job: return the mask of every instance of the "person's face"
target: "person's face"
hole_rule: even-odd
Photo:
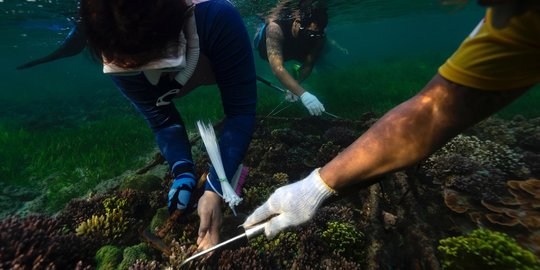
[[[300,21],[296,20],[294,25],[293,26],[293,32],[296,32],[296,37],[306,40],[311,40],[313,41],[321,39],[325,37],[324,29],[322,29],[314,22],[312,22],[306,25],[302,25]]]

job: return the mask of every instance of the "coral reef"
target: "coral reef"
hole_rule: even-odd
[[[250,241],[250,246],[260,254],[264,255],[268,262],[268,265],[275,269],[291,269],[293,260],[297,256],[299,247],[299,238],[297,232],[288,231],[279,233],[273,240],[267,240],[265,236],[262,235]]]
[[[128,270],[158,270],[163,268],[161,266],[160,268],[160,263],[154,260],[150,261],[141,260],[137,259],[135,263],[128,268]]]
[[[503,233],[482,229],[478,229],[473,231],[467,236],[452,237],[440,240],[439,250],[442,255],[442,263],[443,269],[536,269],[540,269],[540,261],[530,252],[522,248],[512,239]]]
[[[536,254],[540,256],[540,244],[531,241],[535,235],[540,234],[540,216],[538,209],[540,206],[540,180],[534,179],[526,180],[511,180],[507,182],[507,193],[493,201],[484,200],[450,189],[445,189],[444,194],[444,202],[451,210],[459,214],[467,213],[472,221],[482,227],[488,227],[500,230],[509,230],[508,233],[517,239],[520,244],[527,247]]]
[[[115,270],[122,260],[123,253],[122,249],[112,245],[107,245],[100,248],[95,255],[96,267],[97,270]]]
[[[508,146],[496,143],[489,140],[481,140],[474,136],[458,135],[449,142],[441,149],[428,158],[427,163],[436,163],[438,159],[449,154],[458,154],[471,160],[483,166],[489,166],[493,168],[497,168],[504,172],[508,176],[513,176],[513,174],[519,171],[524,165],[521,160],[522,158],[522,154],[516,152],[509,147]]]
[[[336,156],[342,149],[342,147],[333,143],[332,141],[324,143],[320,146],[315,155],[309,157],[303,160],[304,164],[308,167],[313,168],[322,167]]]
[[[105,211],[105,215],[94,215],[79,225],[76,230],[77,235],[92,239],[104,239],[106,242],[121,238],[123,234],[128,228],[128,221],[125,215],[126,199],[119,199],[112,197],[104,200],[103,204]]]
[[[362,249],[364,236],[363,234],[357,231],[355,227],[352,224],[330,221],[332,222],[328,222],[327,227],[322,233],[322,237],[330,247],[335,253],[354,260],[359,260],[363,255]]]
[[[78,225],[90,218],[93,215],[100,215],[104,213],[103,200],[111,194],[100,194],[94,196],[90,198],[85,198],[75,199],[71,200],[57,216],[57,218],[61,224],[74,231]]]
[[[169,216],[168,208],[167,207],[164,207],[157,209],[155,214],[150,223],[149,228],[151,232],[157,232],[157,230],[165,224]]]
[[[264,256],[260,256],[258,252],[254,249],[250,247],[242,247],[236,250],[225,250],[221,255],[218,263],[219,265],[219,269],[228,270],[240,270],[245,269],[264,270],[276,269],[271,267],[271,264],[266,260]]]
[[[146,261],[152,260],[152,255],[153,251],[148,245],[144,243],[140,243],[140,244],[128,247],[123,250],[122,260],[116,269],[121,270],[126,270],[133,265],[139,260]]]
[[[532,176],[537,179],[540,178],[540,154],[527,151],[524,153],[523,162],[530,168]]]
[[[163,180],[159,177],[148,173],[146,174],[134,174],[130,175],[123,179],[120,185],[120,189],[131,189],[148,192],[154,191],[162,189],[161,184]]]
[[[341,127],[337,126],[338,127],[332,127],[325,131],[323,135],[323,139],[326,141],[330,141],[342,147],[346,147],[348,146],[358,138],[358,136],[354,131],[350,129],[345,127]]]
[[[538,147],[538,120],[516,119],[511,121],[493,120],[483,123],[481,128],[475,127],[421,164],[419,171],[413,168],[379,177],[379,184],[362,183],[363,189],[350,188],[327,200],[309,222],[282,232],[270,241],[262,235],[247,242],[238,242],[214,253],[211,258],[194,260],[187,269],[440,269],[437,253],[437,240],[482,227],[504,231],[524,247],[540,256],[539,188],[535,175],[540,171]],[[172,181],[172,175],[163,171],[155,175],[164,175],[163,180],[155,178],[150,181],[153,191],[131,186],[71,201],[56,217],[49,217],[37,227],[22,219],[5,220],[1,228],[18,227],[20,231],[39,231],[34,236],[29,232],[16,232],[9,235],[2,234],[0,258],[1,268],[23,268],[37,261],[38,268],[56,265],[58,269],[117,268],[122,261],[122,269],[176,269],[182,261],[195,252],[199,218],[194,214],[183,216],[169,215],[165,207],[167,186]],[[243,201],[237,208],[237,217],[225,208],[221,239],[226,240],[238,234],[238,225],[277,188],[305,177],[315,168],[332,158],[371,124],[372,117],[368,115],[362,121],[332,120],[321,118],[291,119],[266,117],[258,126],[244,162],[250,169],[243,190]],[[196,174],[201,176],[207,169],[208,158],[200,141],[193,146],[195,156]],[[50,250],[61,250],[53,256],[42,244],[25,250],[16,234],[21,234],[37,243],[52,243]],[[84,235],[81,240],[75,233],[77,226]],[[41,227],[54,226],[54,230]],[[74,250],[81,253],[72,255]]]
[[[471,203],[467,197],[463,196],[458,192],[449,188],[445,188],[447,189],[444,189],[444,201],[447,207],[451,209],[453,211],[457,213],[461,214],[466,212],[474,207]]]
[[[14,217],[8,217],[0,222],[0,269],[73,269],[77,268],[82,269],[91,264],[90,259],[93,255],[93,248],[84,242],[83,240],[72,233],[63,229],[62,225],[56,220],[52,218],[40,215],[32,215],[21,219]]]
[[[311,234],[312,235],[305,235],[301,238],[300,243],[299,255],[295,259],[292,265],[291,269],[361,269],[360,265],[354,262],[348,260],[337,254],[333,254],[324,240],[315,235]]]
[[[486,200],[495,200],[506,193],[506,182],[508,173],[503,172],[501,169],[494,167],[490,164],[485,164],[471,156],[463,149],[459,150],[464,152],[452,152],[457,150],[448,151],[444,148],[429,158],[422,166],[423,169],[428,176],[432,177],[435,183],[442,184],[446,187],[478,196]],[[486,151],[485,155],[493,159]],[[466,147],[473,148],[474,144]],[[455,148],[452,144],[450,148]]]
[[[175,240],[173,240],[170,247],[172,254],[168,258],[168,265],[174,269],[177,269],[181,264],[181,263],[195,253],[197,249],[197,246],[193,244],[182,244]],[[198,270],[206,269],[204,261],[198,260],[194,260],[190,262],[184,267],[187,269],[200,269]]]

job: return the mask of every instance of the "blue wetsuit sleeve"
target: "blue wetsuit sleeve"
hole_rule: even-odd
[[[179,112],[175,107],[174,103],[171,102],[165,105],[157,106],[156,102],[163,96],[168,94],[171,89],[182,87],[175,82],[167,82],[161,83],[156,86],[150,84],[142,73],[134,76],[111,76],[112,80],[121,92],[134,106],[144,118],[154,134],[157,143],[163,155],[171,167],[174,176],[177,177],[181,171],[190,171],[193,175],[193,164],[191,152],[191,148],[185,126]],[[179,163],[184,164],[186,168],[176,168]]]
[[[241,162],[247,150],[254,131],[255,121],[256,97],[257,99],[255,68],[251,44],[245,25],[239,13],[231,3],[225,0],[215,0],[199,4],[195,14],[202,52],[208,57],[212,65],[220,92],[226,118],[219,140],[220,151],[227,179],[231,180],[238,166]],[[221,188],[215,170],[211,169],[209,179],[220,194]],[[207,182],[206,189],[213,190]]]

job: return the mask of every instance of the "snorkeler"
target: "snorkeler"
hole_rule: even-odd
[[[425,158],[461,132],[501,109],[523,94],[540,81],[540,5],[539,1],[487,0],[479,0],[479,4],[488,6],[485,18],[480,23],[464,41],[454,54],[439,68],[438,72],[418,94],[388,112],[351,145],[323,167],[315,170],[304,179],[277,189],[262,206],[258,208],[247,219],[243,226],[248,227],[270,218],[265,227],[265,235],[270,238],[285,228],[301,224],[311,219],[323,201],[348,186],[394,171],[413,165]]]
[[[78,54],[83,51],[86,46],[86,39],[81,28],[80,22],[78,22],[71,30],[67,37],[65,38],[60,47],[48,55],[44,57],[34,60],[24,64],[17,67],[17,69],[24,69],[28,68],[44,63],[56,60],[62,58],[73,56]]]
[[[189,211],[189,201],[196,184],[194,163],[184,121],[171,99],[187,94],[200,85],[217,84],[220,91],[225,117],[219,143],[224,168],[227,178],[231,179],[244,156],[254,132],[256,100],[256,80],[253,53],[248,34],[241,16],[232,4],[226,0],[197,1],[195,5],[189,0],[164,0],[142,1],[108,0],[81,0],[80,15],[89,50],[96,59],[103,64],[103,72],[110,75],[115,85],[142,115],[153,132],[162,154],[167,161],[174,177],[168,196],[168,206],[170,213],[177,211]],[[223,214],[220,182],[214,169],[210,168],[204,193],[198,201],[197,211],[200,217],[200,223],[197,242],[199,249],[206,249],[218,243]]]
[[[293,95],[289,94],[288,98],[294,101],[299,97],[305,107],[307,108],[311,115],[320,115],[326,110],[318,98],[309,92],[300,85],[311,73],[315,63],[322,51],[325,41],[325,31],[328,21],[326,7],[314,5],[310,0],[301,0],[298,8],[293,9],[282,4],[275,8],[273,12],[269,15],[264,24],[259,28],[254,40],[254,48],[258,51],[261,58],[268,61],[271,67],[273,73],[286,88],[291,91]],[[295,69],[295,76],[291,75],[284,66],[284,62],[290,60],[296,60],[303,64]]]

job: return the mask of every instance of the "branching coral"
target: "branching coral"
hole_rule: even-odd
[[[275,129],[271,131],[271,137],[283,143],[290,145],[295,145],[300,143],[303,142],[304,138],[303,134],[295,130],[288,128],[284,128],[282,129]]]
[[[197,246],[193,244],[180,244],[177,240],[173,240],[171,244],[171,254],[168,258],[168,262],[169,266],[173,269],[178,269],[181,263],[195,253],[197,249]],[[205,269],[204,264],[201,260],[193,260],[186,265],[184,269]]]
[[[319,237],[315,235],[304,235],[301,239],[299,251],[299,255],[295,259],[291,268],[292,269],[318,269],[318,267],[323,258],[324,254],[331,254],[330,250],[326,242]]]
[[[219,259],[219,269],[226,270],[238,270],[249,269],[260,270],[273,269],[268,261],[262,256],[254,249],[250,247],[242,247],[237,250],[225,250],[221,255]]]
[[[315,226],[317,230],[320,230],[327,227],[327,223],[331,221],[349,224],[353,224],[354,220],[354,214],[352,209],[343,205],[328,205],[330,206],[325,206],[319,209],[314,218],[312,219],[311,224]]]
[[[441,149],[428,158],[427,163],[428,167],[442,157],[451,154],[459,154],[470,159],[475,162],[483,166],[488,166],[499,169],[506,173],[511,173],[522,168],[524,165],[521,161],[522,155],[514,151],[507,146],[503,145],[487,140],[483,141],[474,136],[458,135],[448,143]]]
[[[335,253],[354,260],[360,260],[363,254],[362,249],[364,235],[356,230],[356,228],[352,225],[347,223],[335,222],[328,222],[327,227],[322,233],[323,239],[325,239],[329,246]]]
[[[282,269],[290,269],[292,264],[293,260],[298,254],[299,240],[297,233],[289,231],[279,233],[275,238],[271,240],[267,240],[264,235],[258,236],[257,238],[250,240],[250,246],[262,255],[266,256],[268,260],[272,260],[273,268]]]
[[[272,177],[272,179],[278,186],[282,186],[287,184],[289,180],[289,176],[285,173],[281,172],[277,172],[279,173],[275,173]]]
[[[59,214],[57,217],[60,223],[66,226],[71,230],[75,230],[78,225],[83,222],[89,218],[94,214],[100,214],[104,212],[103,205],[103,201],[105,197],[105,193],[100,195],[97,195],[87,199],[74,199],[69,202]]]
[[[81,269],[90,264],[86,259],[92,257],[94,250],[78,237],[74,234],[64,230],[61,224],[56,220],[52,218],[44,216],[29,216],[23,219],[12,217],[6,218],[0,222],[0,269],[74,269],[78,267]]]
[[[496,118],[491,117],[479,123],[472,128],[471,131],[475,136],[485,139],[490,139],[490,140],[499,144],[512,145],[516,145],[516,139],[513,130],[509,127],[510,123],[502,119]]]
[[[155,270],[164,269],[160,266],[162,265],[158,262],[153,260],[151,261],[142,260],[138,259],[135,263],[128,268],[128,270]]]
[[[345,147],[349,145],[356,140],[358,136],[356,135],[354,131],[348,128],[336,126],[329,129],[324,133],[323,138],[326,141],[331,141],[338,145],[342,147]]]
[[[506,178],[503,172],[495,168],[487,166],[483,166],[479,163],[469,158],[456,153],[450,153],[447,155],[443,155],[432,160],[433,163],[427,162],[424,167],[426,173],[434,178],[435,182],[443,184],[447,188],[471,194],[474,194],[482,199],[490,200],[494,200],[500,197],[506,193]]]
[[[540,269],[540,261],[530,252],[522,248],[512,239],[503,233],[482,229],[476,229],[467,236],[451,237],[440,240],[439,250],[442,254],[442,263],[443,269],[492,269],[497,270],[516,269]]]
[[[331,141],[327,142],[323,142],[318,149],[315,155],[311,154],[302,155],[306,157],[303,160],[303,164],[311,169],[322,166],[328,162],[338,154],[342,149],[342,147],[338,145]]]
[[[360,265],[355,262],[350,261],[338,254],[333,254],[324,240],[318,236],[313,234],[308,235],[301,236],[299,254],[295,259],[292,265],[291,269],[297,269],[295,270],[304,269],[342,269],[346,270],[351,269],[361,269]]]
[[[244,187],[242,192],[244,195],[244,201],[242,205],[240,206],[245,206],[249,208],[252,208],[262,204],[269,196],[272,192],[274,190],[273,188],[261,186],[257,185],[257,186]]]
[[[112,197],[113,198],[108,198],[103,201],[103,205],[105,209],[105,215],[94,215],[89,219],[81,223],[76,230],[77,235],[88,237],[95,237],[107,239],[119,239],[128,227],[128,222],[125,216],[124,208],[126,207],[126,199],[119,199]]]

